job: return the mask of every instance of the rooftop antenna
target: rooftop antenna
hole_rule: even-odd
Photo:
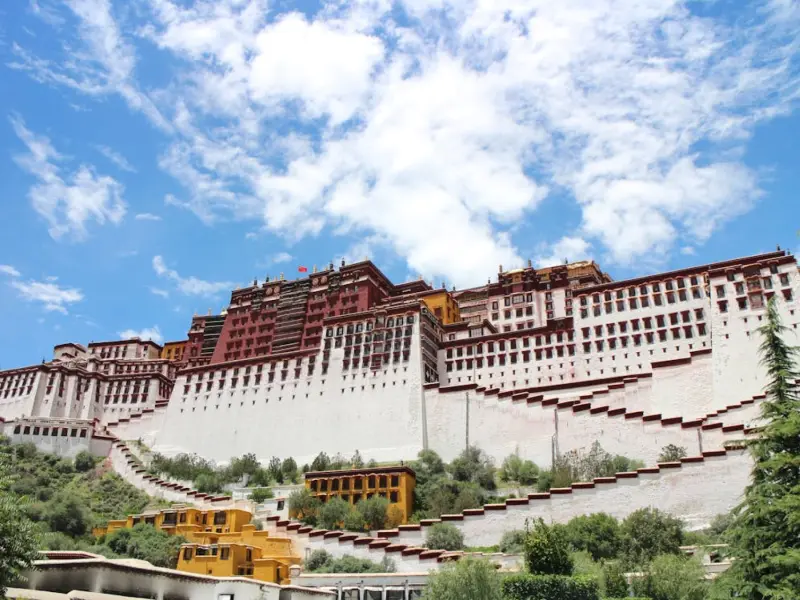
[[[527,264],[528,268],[532,268],[532,260],[530,259],[528,259]]]

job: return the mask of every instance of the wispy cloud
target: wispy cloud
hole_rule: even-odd
[[[210,297],[231,290],[235,285],[235,283],[229,282],[211,282],[203,280],[193,276],[187,277],[183,277],[176,271],[167,267],[164,259],[160,256],[155,256],[152,261],[153,268],[158,276],[170,281],[174,284],[178,291],[186,295],[195,296],[203,296]]]
[[[158,326],[152,326],[154,327],[144,328],[140,330],[128,329],[121,331],[118,334],[121,339],[128,339],[137,338],[144,341],[149,340],[159,344],[163,343],[163,337]]]
[[[82,301],[84,297],[80,289],[63,287],[52,281],[37,281],[33,280],[25,281],[14,279],[9,284],[17,290],[22,298],[28,301],[42,304],[45,311],[67,314],[69,305]]]
[[[20,277],[21,273],[17,269],[10,265],[0,264],[0,273],[14,277]]]
[[[270,256],[272,257],[270,259],[273,264],[277,264],[286,263],[292,260],[293,256],[287,252],[283,251]]]
[[[150,287],[150,292],[155,295],[160,296],[164,298],[169,298],[169,292],[166,290],[158,288],[152,287]]]
[[[220,218],[263,220],[266,229],[291,240],[328,232],[370,239],[370,249],[389,249],[405,258],[409,270],[463,284],[474,283],[475,273],[523,262],[514,236],[518,222],[532,219],[545,197],[567,204],[580,218],[547,238],[562,238],[540,250],[538,261],[584,258],[581,251],[627,265],[700,245],[727,222],[752,208],[762,194],[758,177],[736,153],[723,154],[720,149],[744,149],[755,126],[792,110],[800,96],[796,33],[799,16],[793,2],[765,0],[739,4],[721,16],[696,15],[691,4],[678,0],[659,2],[504,0],[404,0],[399,20],[397,4],[383,0],[326,4],[312,16],[268,10],[267,0],[223,0],[190,4],[151,0],[136,30],[139,38],[178,59],[169,88],[148,96],[135,78],[136,53],[105,0],[67,0],[71,16],[78,22],[77,54],[69,60],[45,61],[16,46],[17,64],[41,81],[69,86],[91,96],[116,93],[173,135],[157,164],[186,188],[180,199],[168,195],[167,202],[190,210],[208,224]]]
[[[132,110],[145,114],[153,124],[167,132],[172,128],[148,95],[140,90],[135,80],[136,53],[132,44],[123,36],[113,15],[110,0],[64,0],[69,12],[52,9],[35,13],[51,25],[58,26],[66,22],[68,17],[75,22],[74,35],[71,39],[62,40],[62,60],[44,59],[15,43],[11,46],[17,60],[8,64],[12,68],[28,71],[34,79],[40,82],[65,86],[90,96],[103,96],[116,93],[123,98]],[[58,28],[62,33],[66,28]]]
[[[91,166],[83,164],[75,171],[62,176],[62,169],[58,163],[63,161],[63,157],[57,152],[47,136],[39,136],[28,130],[22,120],[15,117],[10,120],[17,135],[29,152],[15,156],[15,160],[20,167],[37,178],[38,182],[30,188],[28,195],[34,209],[48,222],[50,236],[57,240],[66,237],[79,242],[88,236],[87,223],[93,221],[101,224],[108,223],[119,224],[126,213],[126,204],[122,198],[124,187],[110,176],[98,175]]]
[[[134,173],[137,171],[128,161],[124,156],[111,148],[103,145],[99,145],[95,148],[110,161],[119,168],[125,171]]]
[[[159,216],[151,213],[140,213],[135,215],[135,220],[148,221],[160,221],[163,219]]]

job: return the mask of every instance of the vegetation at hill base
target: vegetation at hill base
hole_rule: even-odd
[[[72,460],[38,451],[32,443],[11,444],[7,438],[0,438],[0,470],[3,474],[0,489],[3,505],[15,506],[13,513],[0,512],[0,530],[10,527],[38,550],[84,550],[112,558],[126,557],[146,560],[158,566],[174,566],[177,558],[177,549],[184,540],[178,536],[169,536],[148,525],[140,525],[131,530],[121,530],[96,540],[91,534],[93,528],[147,509],[168,506],[164,501],[151,498],[102,465],[96,458],[83,451]],[[8,519],[12,519],[14,525],[8,526]]]
[[[317,549],[312,552],[304,562],[303,566],[305,571],[312,573],[391,573],[396,571],[395,563],[386,557],[380,562],[376,562],[347,555],[337,558],[334,557],[324,549]]]

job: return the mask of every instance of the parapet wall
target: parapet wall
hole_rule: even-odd
[[[68,458],[73,458],[82,451],[86,451],[95,456],[102,457],[108,456],[111,446],[112,438],[94,431],[94,423],[90,421],[38,418],[40,419],[21,419],[5,422],[0,419],[0,429],[14,444],[33,443],[39,451],[54,454]]]

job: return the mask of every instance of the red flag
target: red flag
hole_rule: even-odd
[[[303,266],[299,266],[298,268],[298,272],[305,273],[309,272],[308,271],[307,267]]]

